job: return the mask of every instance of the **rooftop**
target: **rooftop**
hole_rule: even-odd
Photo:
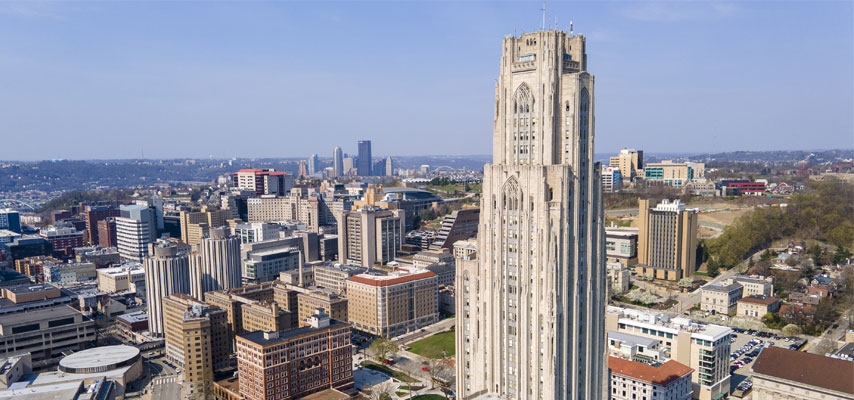
[[[738,300],[738,303],[748,303],[764,305],[769,305],[780,301],[780,299],[776,297],[772,296],[752,295]]]
[[[711,284],[707,284],[700,289],[711,291],[728,293],[734,290],[736,290],[743,287],[739,283],[734,283],[726,285],[719,283],[713,283]]]
[[[631,343],[650,348],[654,347],[660,343],[660,341],[656,339],[649,338],[642,336],[610,330],[606,333],[609,340],[616,340],[627,343]]]
[[[116,318],[123,320],[128,323],[134,323],[148,321],[148,314],[144,311],[138,311],[134,312],[120,315]]]
[[[276,337],[265,338],[265,331],[258,331],[237,335],[246,340],[262,346],[270,345],[284,342],[297,337],[333,329],[345,327],[349,326],[349,324],[338,320],[330,319],[330,323],[328,327],[320,328],[316,328],[309,326],[299,328],[286,331],[280,331]]]
[[[20,294],[37,292],[58,290],[59,289],[47,283],[42,283],[38,284],[24,284],[9,286],[3,288],[15,294]]]
[[[437,276],[434,272],[427,270],[416,270],[409,272],[402,273],[403,271],[399,270],[386,275],[379,276],[375,275],[361,274],[350,277],[348,280],[358,283],[375,286],[389,286],[428,278]]]
[[[608,364],[609,370],[614,373],[630,377],[640,381],[649,382],[665,386],[677,379],[693,372],[693,369],[673,360],[668,361],[663,364],[655,365],[651,365],[613,357],[609,357]]]
[[[97,347],[77,352],[61,359],[59,365],[61,367],[73,369],[85,369],[115,366],[132,359],[140,354],[140,350],[135,347],[124,345],[107,346]]]
[[[78,311],[69,306],[63,305],[54,307],[32,310],[22,313],[15,313],[4,315],[0,315],[0,326],[14,326],[51,320],[62,317],[81,315]]]
[[[754,373],[797,382],[807,385],[854,395],[854,363],[844,360],[771,346],[762,351],[754,363],[753,368]]]
[[[732,329],[723,326],[695,321],[684,317],[672,317],[663,313],[657,313],[647,310],[640,310],[624,308],[613,306],[607,306],[606,312],[620,314],[619,322],[624,323],[630,323],[637,326],[661,329],[677,335],[681,331],[689,332],[694,337],[701,339],[714,341],[719,339],[732,333]]]

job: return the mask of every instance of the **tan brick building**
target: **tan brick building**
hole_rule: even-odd
[[[639,204],[638,261],[635,270],[638,274],[659,279],[676,280],[692,276],[696,268],[696,257],[698,226],[698,218],[695,211],[689,210],[678,200],[672,202],[665,200],[651,209],[649,200],[640,199]]]
[[[737,315],[755,318],[760,318],[769,313],[773,313],[778,312],[781,304],[780,298],[772,297],[757,295],[754,295],[742,298],[737,301]]]
[[[326,290],[310,290],[298,294],[299,313],[298,317],[301,325],[318,309],[323,309],[332,319],[345,322],[348,321],[348,299]]]
[[[296,328],[292,323],[293,320],[291,311],[279,307],[278,302],[257,302],[241,305],[242,323],[242,329],[244,332],[265,331],[284,331]]]
[[[436,274],[427,270],[409,270],[401,269],[385,276],[362,274],[351,277],[347,282],[346,296],[348,300],[348,319],[356,329],[376,335],[390,338],[422,327],[438,321],[438,282]]]
[[[208,305],[185,294],[173,294],[163,299],[166,352],[167,357],[183,368],[184,383],[182,387],[185,394],[191,398],[204,398],[204,394],[211,391],[210,384],[213,379],[213,371],[228,364],[230,349],[228,342],[228,329],[225,311],[217,307]]]

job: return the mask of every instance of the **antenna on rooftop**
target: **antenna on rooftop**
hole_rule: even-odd
[[[573,32],[573,22],[571,19],[570,24],[570,33],[572,36]]]
[[[541,30],[544,31],[545,31],[546,10],[546,0],[543,0],[541,11],[542,11],[542,25]]]

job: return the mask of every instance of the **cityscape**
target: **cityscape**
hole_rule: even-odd
[[[454,131],[441,113],[412,104],[455,133],[429,133],[396,125],[393,140],[363,119],[353,119],[350,132],[307,131],[299,118],[316,113],[335,120],[336,99],[323,111],[308,111],[325,92],[307,93],[305,107],[287,105],[280,110],[295,127],[268,137],[250,132],[260,121],[243,121],[247,131],[219,140],[216,123],[204,124],[202,136],[176,129],[169,143],[127,131],[89,142],[70,130],[62,143],[19,130],[28,117],[9,112],[0,150],[0,400],[275,400],[519,400],[528,399],[689,400],[854,399],[854,108],[825,115],[837,131],[798,135],[798,142],[769,123],[776,144],[756,149],[757,126],[740,141],[683,132],[677,137],[640,129],[613,139],[614,98],[623,83],[598,47],[616,39],[596,29],[578,33],[575,22],[557,22],[568,3],[387,3],[388,8],[421,9],[426,19],[472,7],[485,16],[521,7],[541,17],[534,29],[489,36],[491,70],[483,72],[492,89],[436,104],[436,109],[480,99],[477,130]],[[260,9],[293,17],[315,7],[303,2],[205,3],[213,12],[182,3],[102,3],[86,12],[133,8],[146,21],[151,11],[171,13],[188,6],[203,20],[220,11],[240,19],[241,29],[265,29]],[[646,23],[722,23],[735,6],[723,3],[636,2],[619,15]],[[45,19],[64,24],[86,3],[0,5],[0,36],[4,20]],[[376,3],[317,4],[342,26],[321,28],[343,35],[354,5],[379,12]],[[835,12],[852,16],[853,3],[826,3],[813,22],[836,26]],[[854,85],[822,94],[854,107]],[[767,2],[755,9],[774,14],[795,4]],[[660,125],[679,124],[683,115],[672,116],[646,115]],[[139,98],[156,98],[162,86],[133,89]],[[854,61],[848,53],[839,62],[852,83]],[[396,51],[379,40],[378,53],[367,44],[364,57]],[[846,42],[854,47],[854,19],[840,22],[848,28]],[[346,75],[332,77],[316,73],[347,91]],[[82,143],[91,156],[64,158]],[[372,65],[391,71],[410,58]],[[288,43],[313,39],[307,33],[276,40]],[[425,39],[438,46],[454,37],[441,35]],[[294,53],[301,63],[312,65],[311,53]],[[247,62],[245,75],[257,74],[260,66]],[[673,28],[666,35],[693,32],[690,27]],[[246,96],[250,85],[223,96]],[[793,120],[820,129],[809,116]],[[0,71],[16,61],[0,56]],[[449,65],[461,55],[447,49]],[[233,40],[236,49],[256,45]],[[425,123],[413,113],[412,125]],[[639,118],[626,108],[624,118]]]

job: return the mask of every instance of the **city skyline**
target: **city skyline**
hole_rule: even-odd
[[[325,159],[334,145],[353,153],[353,142],[367,137],[374,143],[373,153],[405,156],[439,154],[489,154],[488,129],[493,107],[484,95],[494,87],[495,62],[501,53],[492,38],[541,28],[540,3],[357,3],[327,3],[171,4],[166,8],[138,3],[5,3],[0,6],[0,36],[14,39],[0,42],[0,71],[5,78],[0,96],[0,116],[7,134],[0,160],[161,158],[304,157],[316,152]],[[799,149],[848,147],[854,124],[850,111],[854,104],[851,73],[854,57],[838,48],[852,48],[851,3],[652,3],[547,3],[546,26],[567,29],[571,19],[577,33],[585,33],[597,43],[590,50],[598,76],[609,83],[599,88],[600,153],[613,153],[626,146],[662,152]],[[225,145],[237,135],[252,136],[269,145],[259,148]],[[30,144],[33,137],[64,144],[47,149]],[[292,39],[315,26],[325,26],[308,41]],[[790,78],[807,69],[812,73],[809,81]],[[90,146],[111,137],[115,146]],[[382,123],[370,109],[384,109]]]

